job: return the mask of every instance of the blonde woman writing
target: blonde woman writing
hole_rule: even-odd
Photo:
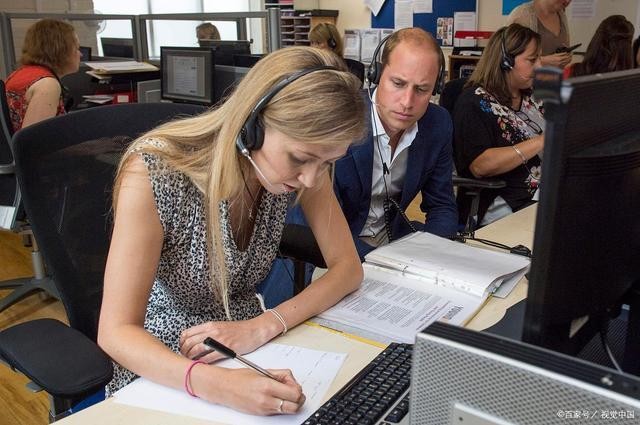
[[[225,369],[210,363],[220,358],[215,352],[193,361],[208,350],[202,342],[209,336],[240,354],[251,352],[275,337],[329,307],[357,288],[362,278],[361,266],[347,225],[333,192],[328,171],[330,164],[342,156],[351,142],[363,137],[363,104],[358,90],[359,83],[336,55],[318,49],[292,47],[269,54],[249,72],[225,104],[197,117],[167,123],[136,140],[123,157],[116,178],[114,192],[115,223],[106,270],[98,342],[116,363],[114,378],[107,388],[108,395],[140,376],[212,402],[257,415],[290,414],[298,410],[306,398],[289,370],[270,370],[279,380],[269,379],[250,369]],[[255,295],[255,285],[265,277],[277,252],[287,207],[297,196],[328,265],[328,272],[295,297],[266,312]]]

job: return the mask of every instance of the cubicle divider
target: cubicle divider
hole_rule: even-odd
[[[5,78],[17,65],[16,45],[14,34],[15,27],[20,27],[20,21],[34,21],[45,18],[85,22],[89,28],[92,23],[113,20],[124,20],[129,21],[131,29],[131,37],[133,41],[133,59],[140,61],[146,61],[150,59],[150,47],[154,47],[153,33],[148,30],[152,21],[228,21],[236,23],[237,36],[238,40],[253,38],[257,53],[267,53],[280,48],[279,8],[271,8],[265,11],[247,12],[162,14],[128,15],[106,14],[37,13],[12,13],[0,12],[0,32],[2,52],[2,62],[3,66],[0,70],[0,77]],[[92,47],[97,47],[98,38],[97,34],[80,35],[80,44]],[[267,34],[267,39],[263,40],[263,34]]]

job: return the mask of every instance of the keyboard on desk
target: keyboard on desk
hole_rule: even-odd
[[[342,425],[357,424],[385,424],[408,423],[410,373],[411,363],[412,345],[406,344],[392,343],[374,359],[348,383],[303,423],[307,425],[324,424],[338,424]]]

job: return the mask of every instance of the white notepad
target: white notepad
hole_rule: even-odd
[[[244,357],[264,368],[271,369],[290,369],[303,390],[307,400],[297,415],[255,416],[241,413],[227,407],[211,404],[203,400],[189,396],[186,392],[163,386],[142,378],[136,380],[114,394],[115,401],[119,403],[186,416],[230,424],[300,424],[319,408],[326,393],[348,354],[322,351],[281,344],[269,343]],[[215,364],[223,367],[236,368],[244,367],[235,361],[225,360]]]

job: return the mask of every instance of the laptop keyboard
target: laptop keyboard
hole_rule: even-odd
[[[407,415],[409,408],[409,394],[412,345],[406,344],[392,343],[374,359],[337,393],[323,405],[303,423],[304,425],[331,424],[349,425],[354,424],[362,425],[379,423],[386,424],[393,424],[400,423]]]

